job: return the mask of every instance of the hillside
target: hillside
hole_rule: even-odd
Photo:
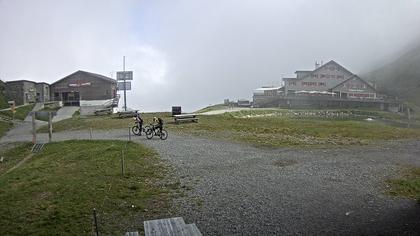
[[[377,83],[379,91],[405,100],[410,103],[420,107],[420,44],[416,47],[415,47],[404,54],[394,61],[365,75],[365,78],[370,81]]]
[[[9,107],[6,100],[4,96],[4,92],[5,86],[4,82],[0,80],[0,109],[7,108]]]

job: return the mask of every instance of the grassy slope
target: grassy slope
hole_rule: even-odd
[[[420,200],[420,168],[411,168],[413,169],[409,169],[408,174],[407,172],[403,178],[397,179],[389,180],[390,185],[391,183],[392,189],[390,190],[390,194],[396,196],[402,196],[412,198],[419,200]]]
[[[138,144],[128,143],[125,154],[126,172],[125,177],[121,177],[120,168],[120,154],[126,142],[114,141],[69,141],[48,144],[42,152],[37,154],[25,164],[6,175],[0,177],[0,222],[2,235],[93,235],[92,209],[97,208],[100,230],[103,235],[122,235],[125,230],[142,230],[142,220],[157,217],[168,209],[171,192],[177,185],[166,184],[165,176],[168,170],[160,161],[153,152]],[[27,147],[20,147],[16,150],[11,150],[18,156],[27,151]]]
[[[16,109],[15,118],[16,119],[20,120],[24,120],[29,112],[33,110],[32,109],[34,105],[28,105],[26,106],[20,107]],[[10,122],[4,121],[0,121],[0,137],[4,135],[7,131],[13,127],[13,124]],[[0,114],[1,115],[8,117],[13,117],[13,115],[11,111],[2,111]]]
[[[354,117],[342,119],[317,117],[304,117],[282,116],[278,115],[273,117],[239,118],[249,115],[267,114],[275,112],[282,114],[287,114],[296,111],[292,111],[277,109],[272,110],[244,111],[222,115],[200,116],[199,123],[185,123],[177,125],[170,123],[171,119],[169,113],[153,114],[143,114],[147,124],[154,115],[164,117],[166,121],[165,127],[170,132],[183,133],[220,139],[226,139],[244,142],[259,146],[277,147],[284,146],[312,146],[335,145],[360,144],[366,143],[373,140],[383,140],[409,138],[416,138],[420,137],[420,129],[412,129],[398,128],[381,124],[377,122],[367,122],[362,119],[370,116],[398,120],[404,119],[404,117],[391,113],[387,113],[372,111],[353,111]],[[126,128],[134,124],[132,119],[120,119],[109,117],[91,117],[87,118],[75,118],[55,123],[53,126],[55,132],[67,130],[108,129]],[[46,132],[46,127],[40,130]],[[306,112],[301,110],[295,112]]]
[[[31,112],[34,106],[34,104],[30,104],[30,105],[23,106],[16,108],[16,113],[14,114],[14,118],[20,120],[24,120],[28,114],[30,112]],[[7,116],[9,117],[13,117],[13,113],[9,110],[8,111],[4,111],[0,112],[1,115]]]
[[[14,166],[23,159],[30,153],[32,145],[31,143],[23,143],[14,148],[4,151],[0,151],[0,156],[4,157],[3,161],[0,165],[0,176],[6,172],[8,170]]]
[[[194,113],[202,113],[215,110],[226,109],[230,107],[223,104],[217,104],[215,105],[209,106],[199,110]]]
[[[380,91],[402,98],[414,104],[419,108],[420,106],[420,45],[414,48],[393,62],[365,75],[368,80],[376,82]]]
[[[218,138],[226,138],[262,146],[276,147],[283,146],[296,146],[340,145],[365,143],[374,140],[383,140],[420,137],[420,129],[405,129],[388,126],[375,123],[370,123],[362,121],[317,119],[298,119],[278,117],[246,118],[238,118],[225,115],[220,116],[201,116],[199,124],[183,124],[171,126],[171,129],[179,132]]]
[[[0,109],[8,108],[9,106],[6,99],[4,95],[4,88],[5,90],[4,86],[5,86],[4,82],[0,80]]]
[[[10,122],[8,122],[0,121],[0,137],[1,137],[9,130],[13,127],[13,124]]]

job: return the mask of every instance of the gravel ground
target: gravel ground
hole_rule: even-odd
[[[175,168],[176,173],[181,179],[181,183],[187,190],[187,196],[175,200],[180,215],[189,223],[195,222],[203,235],[267,235],[292,234],[317,235],[321,234],[342,235],[366,234],[370,235],[385,234],[393,235],[398,234],[414,235],[420,233],[420,206],[413,200],[393,198],[386,195],[386,179],[396,176],[401,168],[415,165],[420,166],[420,141],[388,142],[373,146],[353,147],[334,149],[299,150],[295,149],[260,149],[240,144],[187,136],[179,136],[171,134],[165,142],[158,139],[148,140],[143,137],[132,137],[134,141],[140,142],[152,147],[159,152],[162,158],[170,162]],[[113,130],[109,131],[94,131],[93,139],[127,139],[128,130]],[[90,135],[88,130],[53,134],[55,141],[70,139],[88,139]],[[4,136],[0,142],[31,141],[31,136],[26,134]],[[38,140],[47,140],[47,134],[41,134]]]
[[[386,190],[385,180],[395,176],[403,166],[420,165],[420,141],[398,142],[382,144],[378,147],[361,147],[343,148],[331,150],[259,149],[243,145],[191,137],[174,137],[165,142],[153,141],[147,143],[160,152],[161,156],[173,163],[182,179],[182,184],[190,187],[189,198],[179,200],[181,215],[189,222],[195,222],[204,235],[258,235],[301,234],[308,235],[331,234],[335,235],[374,234],[414,234],[420,232],[420,207],[415,201],[392,198],[384,194]]]

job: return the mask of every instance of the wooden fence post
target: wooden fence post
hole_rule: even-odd
[[[32,142],[34,145],[36,142],[36,129],[35,116],[35,112],[32,112],[32,135],[33,133]]]
[[[94,207],[93,212],[94,218],[95,230],[96,236],[99,236],[99,230],[98,226],[97,219],[96,209]]]
[[[49,122],[48,120],[49,124],[48,122],[49,128],[49,142],[53,141],[52,140],[52,112],[49,112]]]
[[[124,150],[122,150],[121,161],[121,173],[123,177],[124,175]]]

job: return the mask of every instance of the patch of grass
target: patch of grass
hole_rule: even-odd
[[[80,117],[80,109],[78,110],[76,110],[72,116],[73,118],[77,118]]]
[[[0,82],[0,109],[8,108],[9,106],[5,97],[4,92],[5,88],[5,84],[1,79]]]
[[[420,202],[420,168],[418,167],[416,168],[412,168],[408,170],[402,178],[389,180],[388,183],[392,184],[391,185],[391,189],[389,193],[394,196],[400,196],[407,197],[419,200]]]
[[[142,225],[138,223],[148,219],[161,217],[168,211],[173,190],[176,186],[171,189],[165,187],[167,182],[172,180],[167,179],[168,168],[160,160],[154,152],[138,144],[119,141],[70,141],[47,144],[42,152],[38,153],[23,165],[11,172],[0,177],[0,222],[2,235],[86,235],[93,234],[93,221],[92,212],[93,208],[97,209],[100,232],[103,235],[120,235],[129,230],[142,230]],[[125,176],[121,177],[121,153],[125,145]],[[22,155],[25,149],[15,150],[17,156]]]
[[[210,106],[209,106],[199,110],[194,113],[202,113],[210,111],[225,109],[229,108],[230,107],[223,104],[218,104]]]
[[[13,127],[13,123],[5,121],[0,121],[0,137],[1,137],[9,130]]]
[[[297,118],[278,117],[238,118],[228,115],[200,116],[200,121],[196,124],[192,124],[188,123],[176,125],[168,125],[168,129],[173,131],[195,135],[234,140],[249,143],[258,146],[272,147],[289,146],[318,146],[366,144],[370,141],[379,140],[387,140],[411,138],[416,138],[420,137],[420,129],[409,129],[392,127],[383,124],[360,121],[344,120],[295,119]]]
[[[34,104],[29,104],[31,105],[27,105],[16,108],[16,112],[14,115],[14,119],[23,120],[24,120],[29,113],[30,112],[31,112],[34,106]],[[12,111],[8,110],[9,111],[1,111],[0,114],[5,116],[12,117],[13,117],[13,115]]]
[[[31,143],[21,143],[23,144],[18,144],[17,146],[12,148],[5,151],[0,152],[0,157],[3,157],[3,162],[0,162],[0,176],[6,172],[11,168],[17,164],[22,160],[28,155],[29,155],[31,151],[32,145]]]

